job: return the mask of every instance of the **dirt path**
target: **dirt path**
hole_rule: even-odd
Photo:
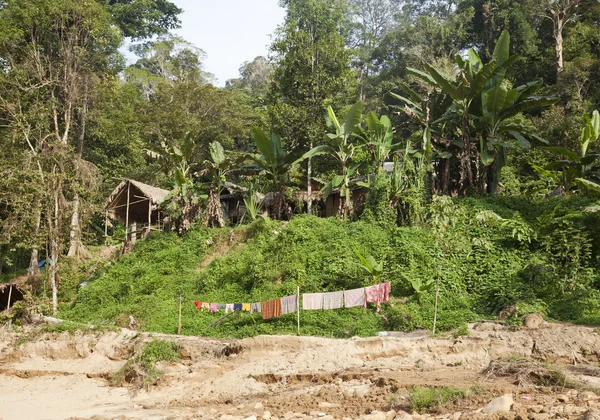
[[[241,340],[221,340],[193,337],[152,335],[178,342],[181,348],[181,363],[158,366],[165,372],[161,384],[146,391],[110,386],[107,380],[126,363],[136,349],[153,337],[126,330],[101,334],[28,334],[29,339],[5,329],[0,333],[0,420],[85,418],[108,419],[221,418],[225,420],[242,419],[253,415],[261,418],[267,410],[273,419],[312,418],[369,418],[373,420],[391,420],[398,416],[407,420],[402,411],[410,411],[410,388],[414,386],[452,386],[463,389],[478,386],[475,396],[435,410],[438,418],[460,417],[467,419],[485,415],[476,411],[501,394],[513,394],[514,402],[512,420],[521,410],[566,406],[556,398],[570,398],[570,414],[561,412],[561,418],[576,418],[595,404],[594,394],[569,393],[568,387],[524,387],[510,378],[487,377],[480,372],[494,360],[519,357],[562,365],[577,365],[579,377],[595,380],[600,351],[600,336],[591,328],[548,323],[536,330],[513,329],[492,324],[472,325],[469,337],[449,338],[379,337],[338,340],[315,337],[263,336]],[[541,420],[558,415],[539,412],[528,417]]]

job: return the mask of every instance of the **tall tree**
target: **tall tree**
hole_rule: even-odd
[[[16,139],[28,148],[36,164],[45,195],[34,201],[34,213],[39,221],[35,223],[36,230],[44,216],[47,222],[50,257],[52,261],[49,271],[53,297],[53,311],[56,312],[57,288],[56,276],[63,243],[61,229],[66,210],[65,204],[71,197],[78,204],[77,177],[84,176],[78,169],[83,166],[77,148],[78,140],[76,134],[78,130],[77,111],[84,102],[86,94],[86,82],[116,50],[121,41],[119,34],[113,30],[111,16],[99,3],[92,1],[61,0],[57,1],[35,0],[30,2],[6,1],[0,11],[0,55],[4,60],[5,82],[2,87],[10,99],[3,102],[7,125],[13,127]],[[32,273],[37,266],[37,252],[34,248],[31,259]],[[80,242],[76,232],[74,236],[72,228],[72,243]],[[80,219],[73,217],[71,223],[78,227]],[[78,206],[74,205],[75,212],[79,212]]]
[[[344,44],[343,25],[347,3],[343,0],[281,0],[280,4],[287,9],[285,22],[278,30],[271,50],[278,64],[274,72],[270,91],[272,105],[270,111],[274,131],[280,133],[289,143],[288,148],[304,152],[313,147],[314,143],[320,140],[325,132],[325,127],[323,119],[328,105],[342,106],[352,100],[354,79],[350,66],[350,55]],[[311,196],[312,160],[308,159],[307,178],[308,196]],[[309,199],[307,211],[311,212],[311,203]]]

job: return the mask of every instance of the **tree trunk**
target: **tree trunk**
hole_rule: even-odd
[[[307,169],[307,214],[310,215],[312,214],[312,162],[312,158],[308,158]],[[311,141],[310,143],[309,150],[312,150],[313,146],[313,142]]]
[[[450,158],[448,159],[443,159],[444,165],[441,182],[441,190],[443,195],[449,195],[450,193]]]
[[[37,248],[33,248],[31,252],[30,261],[28,269],[28,276],[35,276],[39,274],[39,269],[38,265],[39,261],[39,252]],[[33,235],[36,239],[36,242],[40,231],[41,221],[41,204],[37,201],[35,210],[36,214],[36,218]]]
[[[473,186],[473,175],[471,157],[471,147],[472,149],[469,125],[468,109],[465,109],[463,115],[462,128],[463,134],[462,134],[464,145],[460,160],[460,177],[459,188],[462,195],[466,195],[467,189]]]
[[[72,257],[76,257],[83,254],[88,254],[83,244],[81,237],[80,210],[80,197],[77,191],[74,192],[73,207],[73,213],[71,218],[70,241],[70,245],[67,256]],[[78,138],[77,147],[78,159],[81,160],[83,155],[86,125],[86,121],[88,110],[88,86],[86,81],[82,108],[81,113],[80,130]],[[76,174],[79,170],[78,161],[75,165]]]
[[[60,182],[54,180],[52,182],[54,189],[52,196],[54,211],[48,211],[48,224],[50,240],[50,255],[51,263],[45,262],[48,269],[52,292],[52,300],[53,316],[57,316],[58,292],[58,267],[60,252],[59,247],[60,223],[59,221],[61,212],[59,206],[59,196]]]
[[[211,187],[209,191],[209,199],[207,211],[207,216],[206,225],[209,227],[223,227],[225,224],[223,216],[222,209],[220,201],[220,195],[217,188]]]
[[[67,255],[69,257],[75,257],[79,255],[81,250],[83,246],[81,239],[81,230],[79,221],[80,209],[80,199],[79,194],[75,191],[73,202],[73,211],[71,219],[70,240],[70,246]]]
[[[555,64],[556,76],[557,80],[564,67],[563,62],[563,37],[564,17],[562,13],[558,12],[555,16],[553,32],[555,43],[554,47],[555,53]]]

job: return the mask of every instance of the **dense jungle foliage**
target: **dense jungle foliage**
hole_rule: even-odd
[[[177,332],[179,303],[182,302],[182,333],[238,337],[264,333],[295,333],[293,314],[268,321],[239,312],[212,326],[218,315],[196,311],[192,301],[251,302],[293,294],[298,286],[305,292],[347,289],[380,281],[392,281],[392,301],[381,309],[302,312],[302,333],[332,336],[370,335],[382,330],[462,329],[467,321],[504,314],[517,323],[525,313],[540,312],[550,319],[596,324],[600,315],[600,113],[600,3],[594,0],[459,0],[279,0],[287,15],[274,34],[268,55],[241,64],[239,77],[219,87],[203,66],[204,51],[172,33],[179,25],[182,11],[174,0],[0,0],[0,283],[18,278],[29,290],[28,300],[38,312],[62,316],[72,321],[126,325],[132,315],[143,330]],[[169,191],[156,210],[165,218],[154,233],[131,248],[131,228],[121,220],[107,220],[106,197],[125,179],[133,179]],[[233,218],[223,206],[224,197],[234,197],[244,209],[242,217]],[[135,58],[128,63],[123,53],[126,44]]]

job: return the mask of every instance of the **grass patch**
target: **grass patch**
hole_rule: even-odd
[[[437,387],[425,387],[415,386],[410,390],[411,406],[412,410],[419,412],[424,411],[428,411],[434,409],[438,409],[446,405],[471,396],[478,392],[478,386],[467,389],[459,389],[451,386]]]
[[[152,386],[157,385],[161,380],[163,372],[156,368],[156,364],[161,361],[168,362],[175,362],[179,360],[179,346],[175,343],[170,341],[159,339],[155,339],[147,343],[131,358],[127,362],[119,371],[115,373],[111,379],[112,386],[120,386],[127,384],[137,389],[148,389]]]

